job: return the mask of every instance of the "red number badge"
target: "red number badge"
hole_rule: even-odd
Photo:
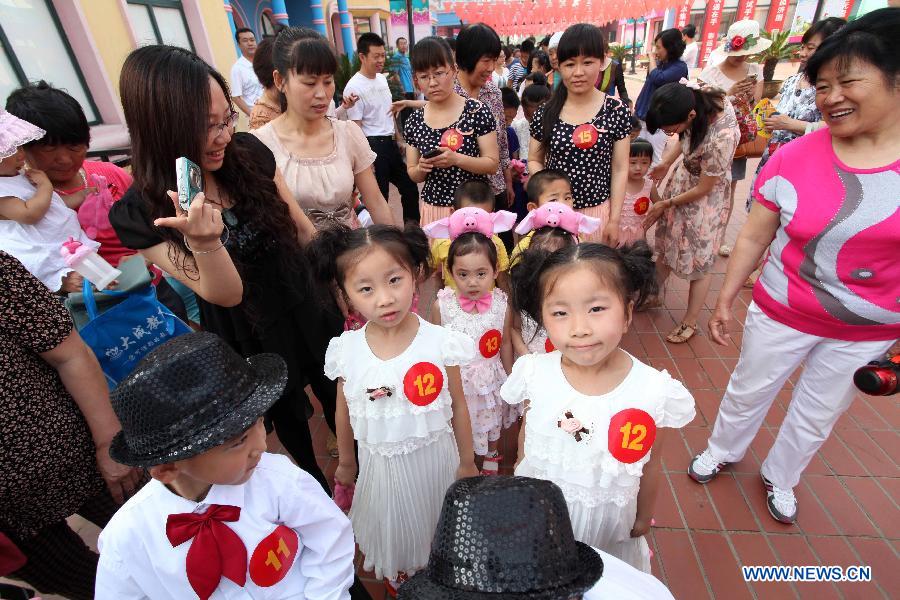
[[[643,458],[650,450],[655,440],[656,432],[655,420],[645,411],[633,408],[621,411],[614,415],[610,422],[608,432],[608,448],[611,454],[619,461],[628,464],[636,462]]]
[[[555,347],[549,338],[547,338],[545,342],[544,347],[546,353],[550,353],[554,351]]]
[[[439,146],[446,147],[455,152],[459,150],[463,145],[465,140],[463,134],[455,128],[450,128],[445,131],[441,137]]]
[[[575,128],[573,135],[573,142],[575,146],[581,149],[587,149],[591,148],[597,143],[599,136],[597,129],[591,124],[582,124]]]
[[[499,351],[502,339],[501,332],[495,329],[491,329],[482,336],[479,342],[479,350],[483,357],[487,358],[491,358],[497,355]]]
[[[260,587],[270,587],[281,581],[288,573],[298,553],[299,541],[297,534],[292,529],[280,524],[274,531],[263,539],[254,550],[249,563],[249,573],[253,582]]]
[[[418,406],[426,406],[437,398],[443,387],[443,374],[437,366],[428,362],[421,362],[415,364],[409,369],[404,377],[404,392],[409,401]]]
[[[638,215],[644,215],[648,210],[650,206],[650,199],[647,197],[640,197],[635,201],[634,206],[634,212]]]

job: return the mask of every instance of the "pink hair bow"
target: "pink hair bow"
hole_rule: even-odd
[[[530,211],[515,229],[516,233],[523,235],[546,226],[562,229],[574,235],[594,233],[601,225],[601,219],[588,216],[577,212],[565,204],[557,202],[549,202],[534,210]]]
[[[462,294],[457,297],[461,308],[466,312],[471,313],[475,311],[480,314],[488,311],[491,306],[493,297],[491,293],[487,293],[476,299],[472,299]]]
[[[502,210],[491,213],[475,207],[466,207],[454,211],[450,216],[428,224],[423,229],[430,238],[448,238],[453,240],[463,233],[472,232],[479,232],[489,237],[496,233],[510,230],[515,223],[516,215],[511,212]]]

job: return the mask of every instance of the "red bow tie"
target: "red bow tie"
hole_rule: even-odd
[[[458,298],[460,306],[465,312],[470,312],[476,311],[479,313],[485,313],[490,309],[492,302],[492,294],[489,292],[474,300],[464,295],[459,295]]]
[[[247,571],[247,554],[246,547],[237,534],[226,525],[225,521],[237,521],[240,517],[240,507],[211,504],[205,513],[186,513],[169,515],[166,524],[166,534],[173,547],[177,547],[186,541],[194,539],[186,556],[186,570],[189,583],[201,600],[207,600],[218,586],[223,575],[241,587],[245,586]]]

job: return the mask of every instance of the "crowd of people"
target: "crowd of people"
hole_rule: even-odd
[[[360,69],[336,95],[337,54],[329,41],[313,30],[289,26],[258,44],[251,30],[237,30],[240,57],[229,80],[190,50],[164,45],[141,46],[126,58],[118,86],[131,141],[130,169],[86,159],[91,130],[76,99],[42,81],[10,93],[0,123],[0,573],[72,599],[231,597],[370,598],[355,574],[354,554],[398,598],[667,598],[671,595],[650,573],[649,533],[660,483],[663,440],[695,417],[694,399],[683,383],[628,354],[620,345],[637,311],[665,307],[670,275],[689,281],[687,311],[665,340],[682,345],[697,335],[717,256],[729,261],[708,330],[713,342],[729,345],[735,299],[744,285],[754,287],[737,361],[706,447],[684,468],[701,485],[743,457],[786,378],[803,368],[778,435],[761,468],[761,493],[774,520],[793,524],[799,509],[793,487],[854,396],[853,370],[899,349],[900,315],[897,304],[900,164],[900,9],[887,7],[848,23],[834,17],[815,22],[802,38],[799,72],[786,80],[763,130],[772,136],[753,179],[746,223],[732,246],[725,238],[738,181],[746,177],[747,114],[762,96],[761,68],[747,59],[769,45],[755,20],[732,23],[716,62],[690,78],[696,62],[695,28],[663,30],[655,37],[647,80],[633,105],[600,28],[578,23],[541,41],[506,46],[487,24],[466,25],[454,40],[426,36],[411,47],[402,37],[388,74],[386,41],[368,32],[356,42]],[[111,295],[127,299],[125,271],[137,269],[154,292],[160,317],[183,320],[197,331],[175,336],[135,358],[132,373],[114,382],[102,366],[105,352],[82,341],[70,312],[83,304],[93,316],[93,290],[63,246],[98,255],[123,273]],[[338,467],[330,482],[316,461],[308,421],[313,411],[309,390],[322,408]],[[203,189],[185,202],[174,165],[183,156],[198,165]],[[102,527],[97,555],[66,523],[75,513]],[[126,351],[162,322],[134,314],[121,341]],[[387,201],[391,184],[399,191],[402,218],[396,219]],[[500,456],[504,436],[515,437],[516,456]],[[272,434],[288,456],[265,453]],[[515,478],[499,475],[502,462],[514,463]],[[251,131],[235,131],[244,114]]]

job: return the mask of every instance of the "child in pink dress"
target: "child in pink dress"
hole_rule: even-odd
[[[644,218],[651,204],[659,200],[659,196],[654,182],[646,176],[651,165],[653,149],[652,145],[641,137],[632,141],[630,147],[629,169],[627,178],[625,199],[620,220],[619,246],[630,245],[638,241],[645,240],[646,231],[643,224]]]

